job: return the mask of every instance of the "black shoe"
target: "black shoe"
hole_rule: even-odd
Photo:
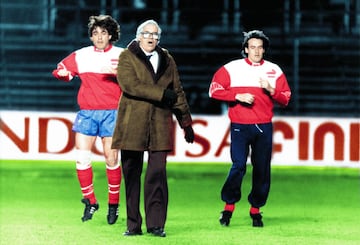
[[[85,198],[87,199],[82,199],[81,202],[85,204],[85,208],[84,210],[83,217],[81,218],[83,222],[88,221],[86,220],[91,220],[94,213],[99,209],[99,205],[98,203],[94,204],[90,204],[90,203],[89,199]]]
[[[264,225],[262,221],[262,215],[259,213],[255,214],[251,214],[250,212],[250,216],[252,219],[253,223],[253,227],[263,227]]]
[[[231,217],[232,217],[232,212],[224,210],[223,212],[222,210],[219,221],[222,226],[229,226]]]
[[[147,232],[153,234],[151,235],[162,237],[166,237],[166,234],[163,228],[159,227],[155,227],[153,228],[149,228],[147,231]]]
[[[139,235],[143,235],[142,231],[140,230],[130,231],[128,230],[122,234],[125,236],[132,236]]]
[[[116,223],[116,222],[118,218],[118,212],[119,214],[118,206],[120,205],[116,204],[109,204],[108,207],[108,211],[107,220],[108,224],[112,225],[112,224]]]

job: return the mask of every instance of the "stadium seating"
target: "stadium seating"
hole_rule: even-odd
[[[279,27],[279,19],[274,23],[267,23],[263,29],[270,38],[271,46],[266,58],[279,64],[286,74],[293,92],[293,96],[288,108],[279,110],[276,106],[275,111],[278,115],[331,116],[360,116],[360,51],[359,32],[348,31],[344,32],[339,26],[326,22],[326,16],[312,19],[303,14],[303,24],[301,32],[293,33]],[[59,82],[50,75],[57,63],[70,52],[82,46],[91,44],[85,32],[68,34],[64,33],[41,31],[34,33],[30,30],[20,30],[2,29],[0,38],[1,44],[0,97],[0,109],[19,110],[43,110],[72,111],[77,110],[76,97],[79,81],[68,83]],[[221,23],[221,15],[216,22],[203,23],[197,30],[196,36],[190,32],[191,26],[181,22],[175,29],[173,23],[161,23],[165,34],[160,45],[170,50],[177,62],[181,78],[193,113],[218,114],[223,113],[224,104],[208,99],[208,88],[212,75],[218,67],[230,60],[240,56],[240,50],[242,38],[242,29],[235,31]],[[124,47],[134,37],[136,25],[132,20],[121,24],[122,38],[117,45]]]

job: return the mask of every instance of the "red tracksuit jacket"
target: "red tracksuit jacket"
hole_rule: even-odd
[[[116,74],[111,72],[111,68],[116,70],[120,53],[124,50],[122,48],[111,45],[105,50],[98,50],[93,46],[85,47],[75,51],[65,58],[58,64],[56,69],[52,72],[53,76],[63,81],[68,82],[76,76],[80,77],[81,83],[77,99],[80,109],[100,110],[113,109],[117,109],[120,96],[121,96],[121,90],[116,80]],[[59,77],[57,73],[61,69],[66,69],[72,73],[67,77]]]
[[[228,115],[231,122],[242,124],[250,124],[267,123],[271,122],[273,115],[273,111],[274,101],[285,107],[290,100],[291,92],[285,76],[279,66],[269,61],[263,60],[258,64],[253,64],[249,59],[245,58],[232,61],[219,68],[213,76],[209,91],[209,96],[215,99],[230,102],[235,102],[235,95],[238,93],[252,93],[255,97],[254,103],[250,106],[245,106],[240,103],[229,103]],[[267,79],[272,87],[276,90],[272,96],[260,87],[259,78],[261,77]]]

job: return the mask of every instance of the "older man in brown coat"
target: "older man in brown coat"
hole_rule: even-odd
[[[161,48],[158,44],[161,36],[161,29],[155,20],[148,20],[141,24],[137,29],[136,37],[121,54],[119,58],[117,79],[123,92],[119,105],[117,122],[113,137],[112,148],[121,150],[121,158],[126,190],[127,214],[127,230],[124,234],[125,236],[142,235],[142,217],[139,209],[141,176],[143,165],[144,152],[148,151],[148,161],[144,186],[145,208],[145,215],[147,232],[155,236],[166,237],[164,229],[167,216],[168,196],[168,189],[166,171],[166,164],[167,154],[173,150],[174,142],[174,130],[173,115],[175,115],[180,127],[184,129],[185,139],[188,143],[194,142],[194,135],[190,110],[179,77],[176,64],[173,58],[166,49]]]

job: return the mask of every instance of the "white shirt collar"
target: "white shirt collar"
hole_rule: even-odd
[[[152,55],[156,55],[157,53],[155,50],[151,52],[150,53],[145,51],[145,50],[141,48],[143,52],[144,52],[146,56]]]

